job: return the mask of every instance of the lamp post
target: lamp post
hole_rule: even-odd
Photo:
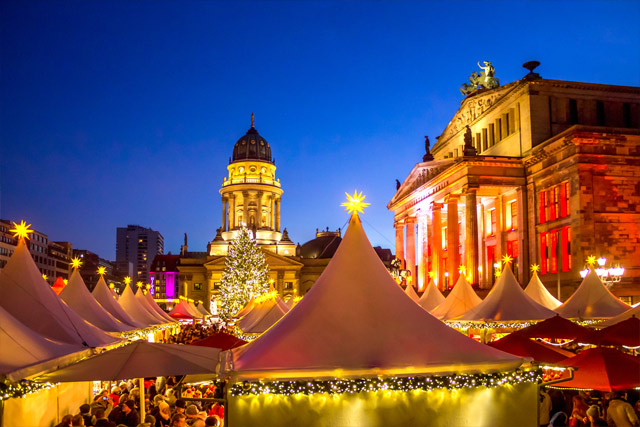
[[[610,289],[613,284],[620,282],[624,273],[625,269],[619,265],[606,268],[607,259],[601,256],[596,262],[595,257],[591,256],[587,259],[588,267],[580,271],[581,278],[584,278],[590,271],[590,267],[594,265],[597,261],[598,268],[595,268],[595,272],[606,287]]]

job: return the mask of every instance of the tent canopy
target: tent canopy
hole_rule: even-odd
[[[190,308],[182,298],[179,301],[169,313],[172,318],[183,319],[199,319],[203,317],[199,312],[197,314],[192,312]]]
[[[299,303],[292,308],[287,315],[255,340],[243,346],[225,352],[221,372],[238,378],[260,378],[266,375],[272,378],[316,378],[324,376],[335,376],[337,371],[344,376],[368,376],[431,373],[470,372],[513,369],[521,365],[522,359],[480,344],[442,323],[409,299],[391,277],[367,239],[357,214],[353,214],[347,231],[336,253],[312,288]]]
[[[464,274],[461,274],[454,287],[444,301],[431,311],[431,314],[437,318],[443,320],[451,319],[459,316],[465,313],[482,302],[482,300],[475,292],[472,287],[467,281]]]
[[[127,313],[118,302],[102,277],[101,277],[98,282],[92,293],[94,297],[104,309],[108,311],[111,315],[120,320],[120,321],[139,329],[148,326],[147,324],[136,320]]]
[[[522,329],[511,334],[512,335],[516,334],[528,338],[566,339],[571,340],[580,339],[587,336],[591,333],[590,329],[574,323],[558,315],[555,316]]]
[[[631,307],[624,303],[612,294],[603,284],[595,272],[595,268],[592,268],[573,295],[562,305],[554,310],[565,318],[593,319],[598,318],[610,318],[621,314]]]
[[[270,298],[263,302],[255,305],[253,309],[237,322],[238,326],[244,334],[256,334],[265,332],[269,328],[283,317],[290,309],[288,305],[283,302],[279,295],[274,296],[276,297]]]
[[[130,286],[126,285],[118,301],[123,310],[138,322],[147,326],[163,324],[164,322],[154,316],[146,309],[142,306],[140,301],[136,298]]]
[[[114,332],[123,332],[133,329],[133,326],[124,323],[114,317],[103,308],[96,300],[89,291],[78,270],[75,268],[67,285],[58,296],[64,301],[77,313],[86,320],[105,331]]]
[[[445,298],[440,291],[435,285],[432,278],[428,284],[423,294],[418,301],[418,303],[421,307],[427,311],[431,311],[445,300]]]
[[[150,292],[143,294],[147,301],[149,307],[162,317],[164,319],[169,322],[175,322],[175,320],[168,315],[168,313],[163,310],[157,303],[153,297]]]
[[[552,348],[551,346],[545,345],[519,335],[510,334],[505,337],[487,344],[490,346],[517,356],[532,358],[535,362],[555,363],[573,356],[573,353],[557,348]]]
[[[585,338],[585,342],[597,345],[617,346],[640,347],[640,319],[634,316],[633,316],[625,320],[616,324],[597,331],[593,331],[589,336]]]
[[[222,350],[227,350],[233,348],[238,347],[247,343],[247,341],[241,339],[229,334],[221,332],[217,332],[203,339],[192,342],[190,345],[202,346],[218,348]]]
[[[535,301],[547,308],[552,310],[562,305],[562,302],[557,299],[551,294],[540,280],[536,272],[534,271],[530,281],[524,292]]]
[[[640,319],[640,303],[639,303],[622,313],[602,323],[601,326],[610,326],[618,323],[634,316]]]
[[[525,321],[546,319],[555,316],[556,313],[536,302],[523,291],[512,272],[510,265],[507,263],[497,282],[482,302],[467,312],[455,318],[470,321]]]
[[[407,285],[405,289],[405,294],[412,300],[417,303],[419,303],[418,302],[420,298],[417,294],[415,290],[413,285],[411,283],[407,283]]]
[[[3,269],[0,275],[0,305],[23,324],[44,337],[71,344],[79,344],[88,347],[96,347],[105,346],[116,343],[119,339],[107,333],[83,319],[65,303],[60,299],[42,277],[30,254],[25,241],[21,238],[13,254]]]
[[[163,324],[174,322],[174,320],[166,318],[151,305],[156,305],[151,296],[151,301],[147,298],[142,288],[138,288],[136,294],[134,295],[140,306],[149,314],[153,317],[157,319],[158,323]]]

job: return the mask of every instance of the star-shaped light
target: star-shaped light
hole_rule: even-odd
[[[46,280],[48,279],[48,276],[46,274],[42,274],[43,279]]]
[[[63,282],[66,286],[68,283],[68,279],[63,279]]]
[[[506,265],[510,264],[513,260],[513,258],[508,254],[507,254],[503,256],[502,259],[503,264]]]
[[[144,284],[140,281],[139,280],[136,284],[138,288],[142,287],[143,285]]]
[[[124,279],[125,284],[128,285],[131,283],[131,277],[127,276]]]
[[[458,272],[461,274],[465,275],[466,273],[466,266],[464,265],[460,265],[459,268]]]
[[[72,268],[77,269],[81,268],[82,262],[79,257],[75,257],[71,260],[71,264]]]
[[[29,239],[29,234],[35,232],[29,228],[32,225],[30,224],[27,225],[25,221],[23,220],[19,223],[21,224],[15,224],[17,223],[13,222],[14,228],[9,230],[10,232],[14,233],[14,237],[21,238]]]
[[[362,195],[361,191],[359,195],[357,191],[358,190],[354,190],[354,196],[345,193],[347,197],[347,202],[341,204],[341,206],[344,206],[346,211],[350,213],[355,213],[359,212],[364,214],[364,208],[371,204],[363,202],[366,196]]]
[[[587,263],[590,265],[594,265],[596,262],[596,257],[592,255],[590,255],[587,259]]]
[[[434,278],[436,277],[436,273],[434,271],[430,271],[429,273],[429,277],[433,279]]]
[[[540,266],[537,264],[532,264],[530,268],[532,272],[538,272],[540,270]]]
[[[110,283],[109,286],[110,289],[114,289],[115,288],[115,284],[114,283]]]
[[[97,272],[99,275],[104,276],[102,275],[106,274],[106,267],[102,266],[99,266]]]

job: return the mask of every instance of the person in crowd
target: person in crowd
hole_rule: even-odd
[[[539,406],[539,420],[540,426],[547,427],[550,421],[550,414],[552,407],[552,403],[551,398],[544,387],[541,387],[540,390],[539,401],[540,399]]]
[[[158,412],[156,416],[156,427],[165,427],[169,425],[171,418],[171,413],[170,406],[165,402],[163,401],[158,404]]]
[[[189,404],[191,405],[188,405],[185,411],[186,419],[188,425],[191,425],[194,420],[198,418],[199,410],[197,406],[193,404]]]
[[[109,398],[107,390],[100,390],[102,391],[95,396],[93,401],[90,406],[90,410],[92,415],[94,415],[98,409],[103,409],[107,414],[110,413],[113,408],[112,402]]]
[[[605,427],[608,425],[606,421],[600,417],[600,409],[597,405],[593,405],[586,411],[587,415],[587,419],[585,420],[585,424],[590,427]]]
[[[190,425],[192,427],[206,427],[205,421],[204,420],[200,418],[196,418]]]
[[[83,417],[84,421],[84,425],[88,426],[92,426],[93,424],[92,419],[93,421],[93,417],[91,413],[91,409],[90,405],[85,403],[86,404],[81,405],[79,409],[80,409],[80,413],[79,415]]]
[[[186,421],[186,417],[185,415],[180,413],[181,414],[174,414],[171,419],[170,426],[171,427],[185,427],[187,426]]]
[[[640,422],[633,408],[626,400],[626,395],[624,391],[619,391],[614,394],[613,398],[609,403],[607,411],[607,417],[606,421],[610,425],[618,427],[635,427],[640,426]]]
[[[586,403],[583,397],[579,395],[575,395],[573,398],[573,406],[571,415],[569,419],[569,427],[582,427],[586,425],[584,422],[587,416],[586,411],[589,407]]]
[[[112,422],[105,418],[96,420],[95,427],[114,427],[117,425],[113,422]]]
[[[154,427],[156,424],[156,420],[154,416],[149,414],[145,416],[144,424],[148,425],[150,427]]]
[[[216,400],[207,415],[216,416],[221,420],[225,419],[224,418],[224,406],[218,402]]]
[[[125,403],[128,399],[128,393],[126,394],[122,394],[120,397],[118,405],[114,408],[108,416],[109,420],[117,423],[117,420],[122,412],[122,409]]]
[[[135,400],[127,400],[122,407],[122,411],[119,416],[115,422],[119,424],[123,424],[129,427],[137,427],[140,422],[140,417],[138,412],[136,409]]]
[[[119,383],[120,395],[124,394],[128,394],[129,392],[129,388],[128,390],[127,383],[123,381]]]
[[[173,414],[182,414],[184,415],[186,408],[186,403],[184,400],[180,399],[176,400],[176,401],[174,409]]]
[[[72,417],[72,421],[71,425],[74,426],[83,426],[85,425],[83,416],[79,414]]]
[[[98,421],[101,420],[106,420],[107,422],[109,421],[104,410],[100,409],[99,410],[98,409],[93,417],[94,419],[93,424],[89,424],[85,423],[85,425],[97,425]]]
[[[64,415],[61,420],[61,422],[57,425],[54,427],[70,427],[72,424],[72,420],[73,416],[71,415]]]
[[[551,419],[549,425],[549,427],[567,427],[568,425],[568,418],[567,416],[564,412],[560,411],[562,412],[557,412]]]
[[[217,416],[213,415],[215,416],[210,416],[205,419],[205,426],[208,427],[220,427],[221,425],[220,420]]]
[[[117,386],[115,386],[111,388],[111,393],[109,394],[109,398],[111,399],[113,406],[116,406],[118,404],[120,395],[120,388]]]

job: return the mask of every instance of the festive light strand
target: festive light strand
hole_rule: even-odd
[[[289,395],[301,394],[308,395],[324,393],[333,395],[337,394],[384,391],[410,391],[414,390],[427,391],[438,389],[455,389],[484,387],[491,388],[509,384],[519,384],[525,382],[541,382],[543,378],[543,370],[538,368],[524,371],[502,372],[487,374],[478,374],[439,376],[423,377],[425,376],[401,377],[318,380],[275,381],[244,382],[233,384],[231,388],[232,396],[262,395],[266,394]]]
[[[49,389],[57,385],[49,382],[43,383],[37,383],[25,380],[18,382],[12,382],[7,379],[5,379],[0,382],[0,401],[6,400],[12,398],[22,398],[30,394],[38,392],[42,390]]]

